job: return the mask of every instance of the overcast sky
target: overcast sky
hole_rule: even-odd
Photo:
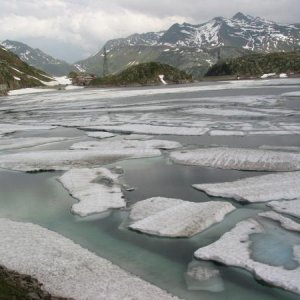
[[[188,22],[198,24],[217,16],[231,17],[238,11],[255,16],[263,17],[267,19],[285,23],[300,23],[299,13],[300,9],[300,0],[294,0],[160,0],[0,0],[0,40],[10,39],[24,42],[33,47],[37,47],[55,57],[64,59],[70,62],[86,57],[98,51],[108,39],[124,37],[133,33],[165,30],[174,23]]]

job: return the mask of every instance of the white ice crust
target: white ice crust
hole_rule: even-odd
[[[39,137],[32,137],[28,138],[6,138],[0,139],[0,150],[8,150],[12,149],[23,148],[32,147],[40,145],[52,143],[64,141],[67,139],[65,138],[56,137],[50,138],[52,137],[47,138]]]
[[[0,134],[2,135],[12,133],[19,131],[23,131],[40,130],[48,130],[53,129],[56,127],[54,126],[47,126],[39,125],[35,126],[29,125],[23,125],[5,124],[1,123],[3,124],[0,124]]]
[[[105,212],[110,209],[121,208],[126,206],[126,202],[123,198],[123,194],[118,180],[119,174],[114,174],[111,170],[104,168],[100,168],[90,169],[83,168],[79,169],[71,169],[58,179],[72,196],[80,201],[72,206],[72,212],[81,216],[84,217],[92,214]]]
[[[130,218],[136,221],[129,226],[131,229],[152,235],[168,237],[190,237],[203,231],[214,224],[222,221],[226,215],[234,210],[234,206],[229,203],[223,202],[215,202],[195,203],[177,199],[160,198],[152,198],[141,201],[135,204],[130,215]]]
[[[261,216],[265,218],[271,219],[271,220],[279,222],[283,228],[288,229],[286,230],[296,231],[300,232],[300,224],[298,223],[297,223],[289,218],[282,216],[282,215],[275,212],[270,211],[268,212],[264,212],[259,214],[259,216]]]
[[[147,124],[127,124],[123,125],[119,125],[97,126],[90,127],[90,129],[99,130],[104,130],[112,132],[129,133],[145,134],[162,135],[185,135],[192,136],[203,135],[209,130],[206,128],[196,127],[172,126],[149,125]],[[89,127],[84,128],[89,130]]]
[[[100,150],[65,150],[59,151],[55,150],[47,151],[27,152],[21,153],[0,155],[0,168],[22,171],[34,171],[57,170],[68,170],[72,168],[92,166],[93,167],[99,166],[117,161],[122,159],[148,157],[161,156],[161,151],[154,149],[139,150],[135,149],[106,149]]]
[[[173,149],[180,148],[181,144],[175,141],[159,140],[129,140],[121,139],[123,140],[94,141],[90,141],[77,143],[71,146],[71,149],[99,150],[103,151],[105,150],[118,149],[119,151],[124,150],[126,153],[126,150],[130,149],[134,150],[135,148],[138,152],[143,151],[154,149]]]
[[[56,233],[43,228],[35,224],[14,222],[6,219],[0,219],[0,265],[23,274],[27,274],[39,280],[47,291],[52,294],[58,296],[72,298],[78,300],[109,300],[126,299],[149,300],[156,299],[172,300],[179,299],[171,295],[157,287],[123,270],[109,261],[97,256],[66,238]]]
[[[251,253],[249,248],[251,241],[249,240],[249,236],[254,233],[263,233],[264,229],[258,222],[252,219],[248,219],[239,223],[230,231],[226,233],[217,241],[205,247],[198,249],[195,253],[195,257],[200,259],[216,261],[230,266],[241,267],[253,273],[258,278],[272,285],[300,294],[300,287],[299,283],[300,273],[300,266],[294,269],[290,270],[285,269],[281,266],[272,266],[256,261],[251,258]],[[294,253],[294,257],[300,264],[300,249],[299,245],[293,247]]]
[[[194,188],[203,191],[212,196],[216,196],[235,199],[235,200],[243,202],[263,202],[279,200],[290,200],[300,197],[300,171],[295,172],[288,172],[264,175],[247,178],[231,182],[208,184],[197,184],[193,185]]]
[[[217,148],[207,148],[172,152],[170,156],[175,162],[188,165],[194,165],[226,169],[250,170],[263,171],[291,171],[300,169],[300,154],[294,153],[280,152],[257,149],[215,147]]]
[[[115,134],[107,132],[87,132],[87,135],[90,137],[101,139],[103,139],[113,137],[115,136]]]
[[[53,92],[54,90],[55,89],[45,88],[24,88],[22,89],[12,90],[8,92],[8,95],[12,96],[28,94],[39,93]]]
[[[270,207],[274,210],[278,212],[290,215],[295,217],[300,218],[300,198],[297,198],[299,199],[288,201],[274,201],[267,204]],[[298,184],[299,186],[299,181]]]

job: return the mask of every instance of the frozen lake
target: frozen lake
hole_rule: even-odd
[[[280,284],[273,287],[264,277],[257,280],[249,269],[223,264],[216,260],[208,265],[219,274],[217,284],[220,289],[215,290],[214,280],[188,277],[204,267],[203,261],[194,259],[194,252],[215,242],[241,222],[250,218],[259,222],[264,232],[249,234],[249,248],[251,259],[266,265],[294,271],[299,268],[300,260],[293,252],[293,248],[300,245],[299,232],[282,228],[279,222],[258,216],[262,212],[271,210],[267,202],[255,203],[239,202],[229,197],[214,197],[195,189],[191,185],[199,184],[231,182],[247,178],[290,171],[297,172],[300,168],[300,79],[295,79],[269,80],[205,83],[191,85],[156,88],[116,89],[87,89],[12,96],[0,98],[0,218],[37,224],[63,235],[98,255],[107,259],[124,269],[183,299],[265,299],[300,299],[299,294],[282,289]],[[193,202],[223,201],[231,203],[236,209],[207,229],[189,238],[168,238],[144,234],[128,229],[130,210],[135,203],[153,197],[175,198]],[[116,184],[122,187],[126,207],[84,217],[71,213],[72,206],[92,193],[96,184],[112,187]],[[105,178],[91,181],[92,185],[75,199],[71,196],[75,191],[65,189],[58,179],[65,171],[83,167],[89,169],[104,167],[118,171],[121,178],[114,182]],[[194,151],[217,147],[228,151],[216,161],[203,155],[195,157]],[[102,139],[92,136],[96,132],[111,132],[114,136]],[[285,195],[282,200],[300,199],[296,188],[291,195]],[[177,152],[188,157],[184,162],[174,159]],[[299,219],[285,213],[285,217],[299,223]],[[246,155],[240,152],[241,147],[249,150]],[[74,190],[79,182],[73,181]]]

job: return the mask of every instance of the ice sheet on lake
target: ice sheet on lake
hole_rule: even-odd
[[[123,137],[125,138],[123,139],[128,140],[149,140],[153,138],[153,136],[149,135],[135,134],[131,134]]]
[[[105,126],[101,126],[83,127],[83,129],[101,130],[110,131],[108,132],[127,133],[147,134],[160,135],[181,135],[194,136],[203,135],[209,130],[206,128],[189,127],[167,126],[156,125],[140,124],[124,124],[126,125]]]
[[[267,115],[264,113],[253,111],[242,110],[234,108],[227,109],[207,108],[196,108],[198,107],[184,110],[184,113],[192,114],[209,115],[225,116],[240,117],[263,117]]]
[[[72,212],[83,217],[97,213],[101,213],[114,208],[121,208],[126,206],[126,203],[124,199],[118,179],[120,175],[114,174],[111,170],[104,168],[89,169],[83,168],[81,169],[71,169],[58,179],[72,196],[80,201],[72,206]]]
[[[293,91],[295,92],[290,92],[282,94],[282,96],[293,97],[300,97],[300,91]]]
[[[170,158],[175,162],[188,165],[194,165],[226,169],[248,170],[265,171],[291,171],[300,169],[300,154],[293,153],[279,152],[257,149],[215,147],[217,148],[206,148],[172,152]]]
[[[192,186],[199,190],[203,191],[212,196],[231,198],[243,202],[265,202],[275,200],[291,200],[300,197],[300,171],[296,172],[288,172],[252,177],[230,182],[207,184],[196,184]]]
[[[104,149],[100,150],[69,150],[55,151],[57,150],[46,151],[28,152],[13,154],[0,155],[0,168],[22,171],[32,172],[32,171],[67,170],[78,167],[88,167],[86,166],[94,167],[112,163],[119,160],[131,158],[153,157],[162,155],[160,151],[155,149]]]
[[[267,204],[270,207],[274,210],[278,212],[290,215],[295,217],[300,218],[300,198],[297,198],[299,199],[288,201],[274,201]],[[299,186],[299,181],[298,184]]]
[[[241,131],[225,130],[213,130],[209,132],[209,135],[212,136],[244,136],[245,134],[245,132]]]
[[[99,132],[95,131],[97,132],[87,132],[87,135],[90,137],[102,139],[113,137],[115,136],[115,134],[107,132]]]
[[[23,131],[40,130],[48,130],[56,128],[56,126],[47,126],[39,125],[35,126],[29,125],[20,125],[10,124],[4,123],[6,124],[1,123],[3,124],[0,124],[0,134],[2,135],[12,133],[19,131]]]
[[[297,223],[289,218],[283,216],[275,212],[270,211],[268,212],[259,213],[259,216],[273,220],[279,222],[283,228],[288,229],[286,230],[296,231],[300,232],[300,223]]]
[[[96,300],[104,299],[108,300],[125,299],[150,300],[155,299],[174,300],[178,299],[157,287],[125,271],[107,260],[97,256],[66,238],[56,233],[43,228],[35,224],[14,222],[6,219],[0,219],[0,264],[7,268],[23,274],[27,274],[37,279],[43,284],[43,288],[53,295],[81,300]]]
[[[294,146],[279,146],[267,145],[263,145],[259,147],[260,149],[267,150],[278,150],[283,151],[296,152],[300,152],[300,147]]]
[[[52,137],[47,138],[39,137],[32,137],[28,138],[6,138],[0,139],[0,150],[8,150],[12,149],[23,148],[32,147],[40,145],[52,143],[64,141],[67,139],[65,138],[56,137],[50,138]]]
[[[180,148],[182,145],[178,142],[174,141],[160,140],[131,140],[119,139],[121,140],[105,141],[94,141],[80,142],[75,144],[71,146],[71,149],[99,150],[102,151],[116,149],[125,151],[128,149],[132,149],[132,150],[136,149],[138,151],[144,151],[154,149],[173,149]]]
[[[234,206],[229,203],[223,202],[213,202],[197,203],[185,201],[178,199],[159,198],[152,198],[141,201],[135,204],[129,218],[137,220],[128,227],[131,229],[152,235],[168,237],[190,237],[203,231],[212,225],[222,221],[226,215],[234,210]]]
[[[264,232],[263,226],[253,219],[249,219],[239,223],[230,231],[226,233],[217,241],[205,247],[198,249],[195,253],[195,257],[204,260],[210,260],[222,263],[226,265],[243,268],[253,273],[258,278],[274,286],[283,288],[283,289],[300,294],[299,277],[300,279],[300,264],[295,268],[290,270],[286,269],[281,266],[272,266],[254,260],[251,256],[250,246],[251,242],[249,238],[251,234]],[[293,247],[294,259],[300,263],[300,248],[299,245]]]
[[[11,96],[22,95],[26,94],[41,93],[51,92],[56,91],[52,88],[53,89],[47,88],[24,88],[22,89],[12,90],[8,92],[8,95]]]

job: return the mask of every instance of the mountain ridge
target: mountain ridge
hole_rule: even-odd
[[[124,38],[109,40],[97,54],[75,64],[86,71],[101,75],[103,66],[104,48],[106,49],[110,73],[114,74],[123,70],[130,65],[152,61],[166,63],[193,74],[197,68],[199,74],[204,74],[210,66],[219,60],[243,55],[250,51],[254,51],[266,53],[280,51],[292,51],[296,44],[297,48],[300,43],[300,24],[282,24],[238,12],[231,18],[217,17],[212,19],[207,22],[197,25],[186,23],[181,24],[175,23],[165,31],[144,33],[140,34],[136,33]]]
[[[21,60],[36,68],[40,69],[45,72],[55,76],[62,76],[68,74],[69,72],[79,70],[75,66],[68,63],[62,60],[57,59],[45,53],[41,50],[37,48],[33,48],[26,44],[21,42],[9,40],[5,40],[0,44],[4,47],[19,56]]]
[[[0,95],[6,94],[8,90],[41,86],[45,85],[54,79],[42,71],[30,66],[19,58],[17,55],[0,45]]]

